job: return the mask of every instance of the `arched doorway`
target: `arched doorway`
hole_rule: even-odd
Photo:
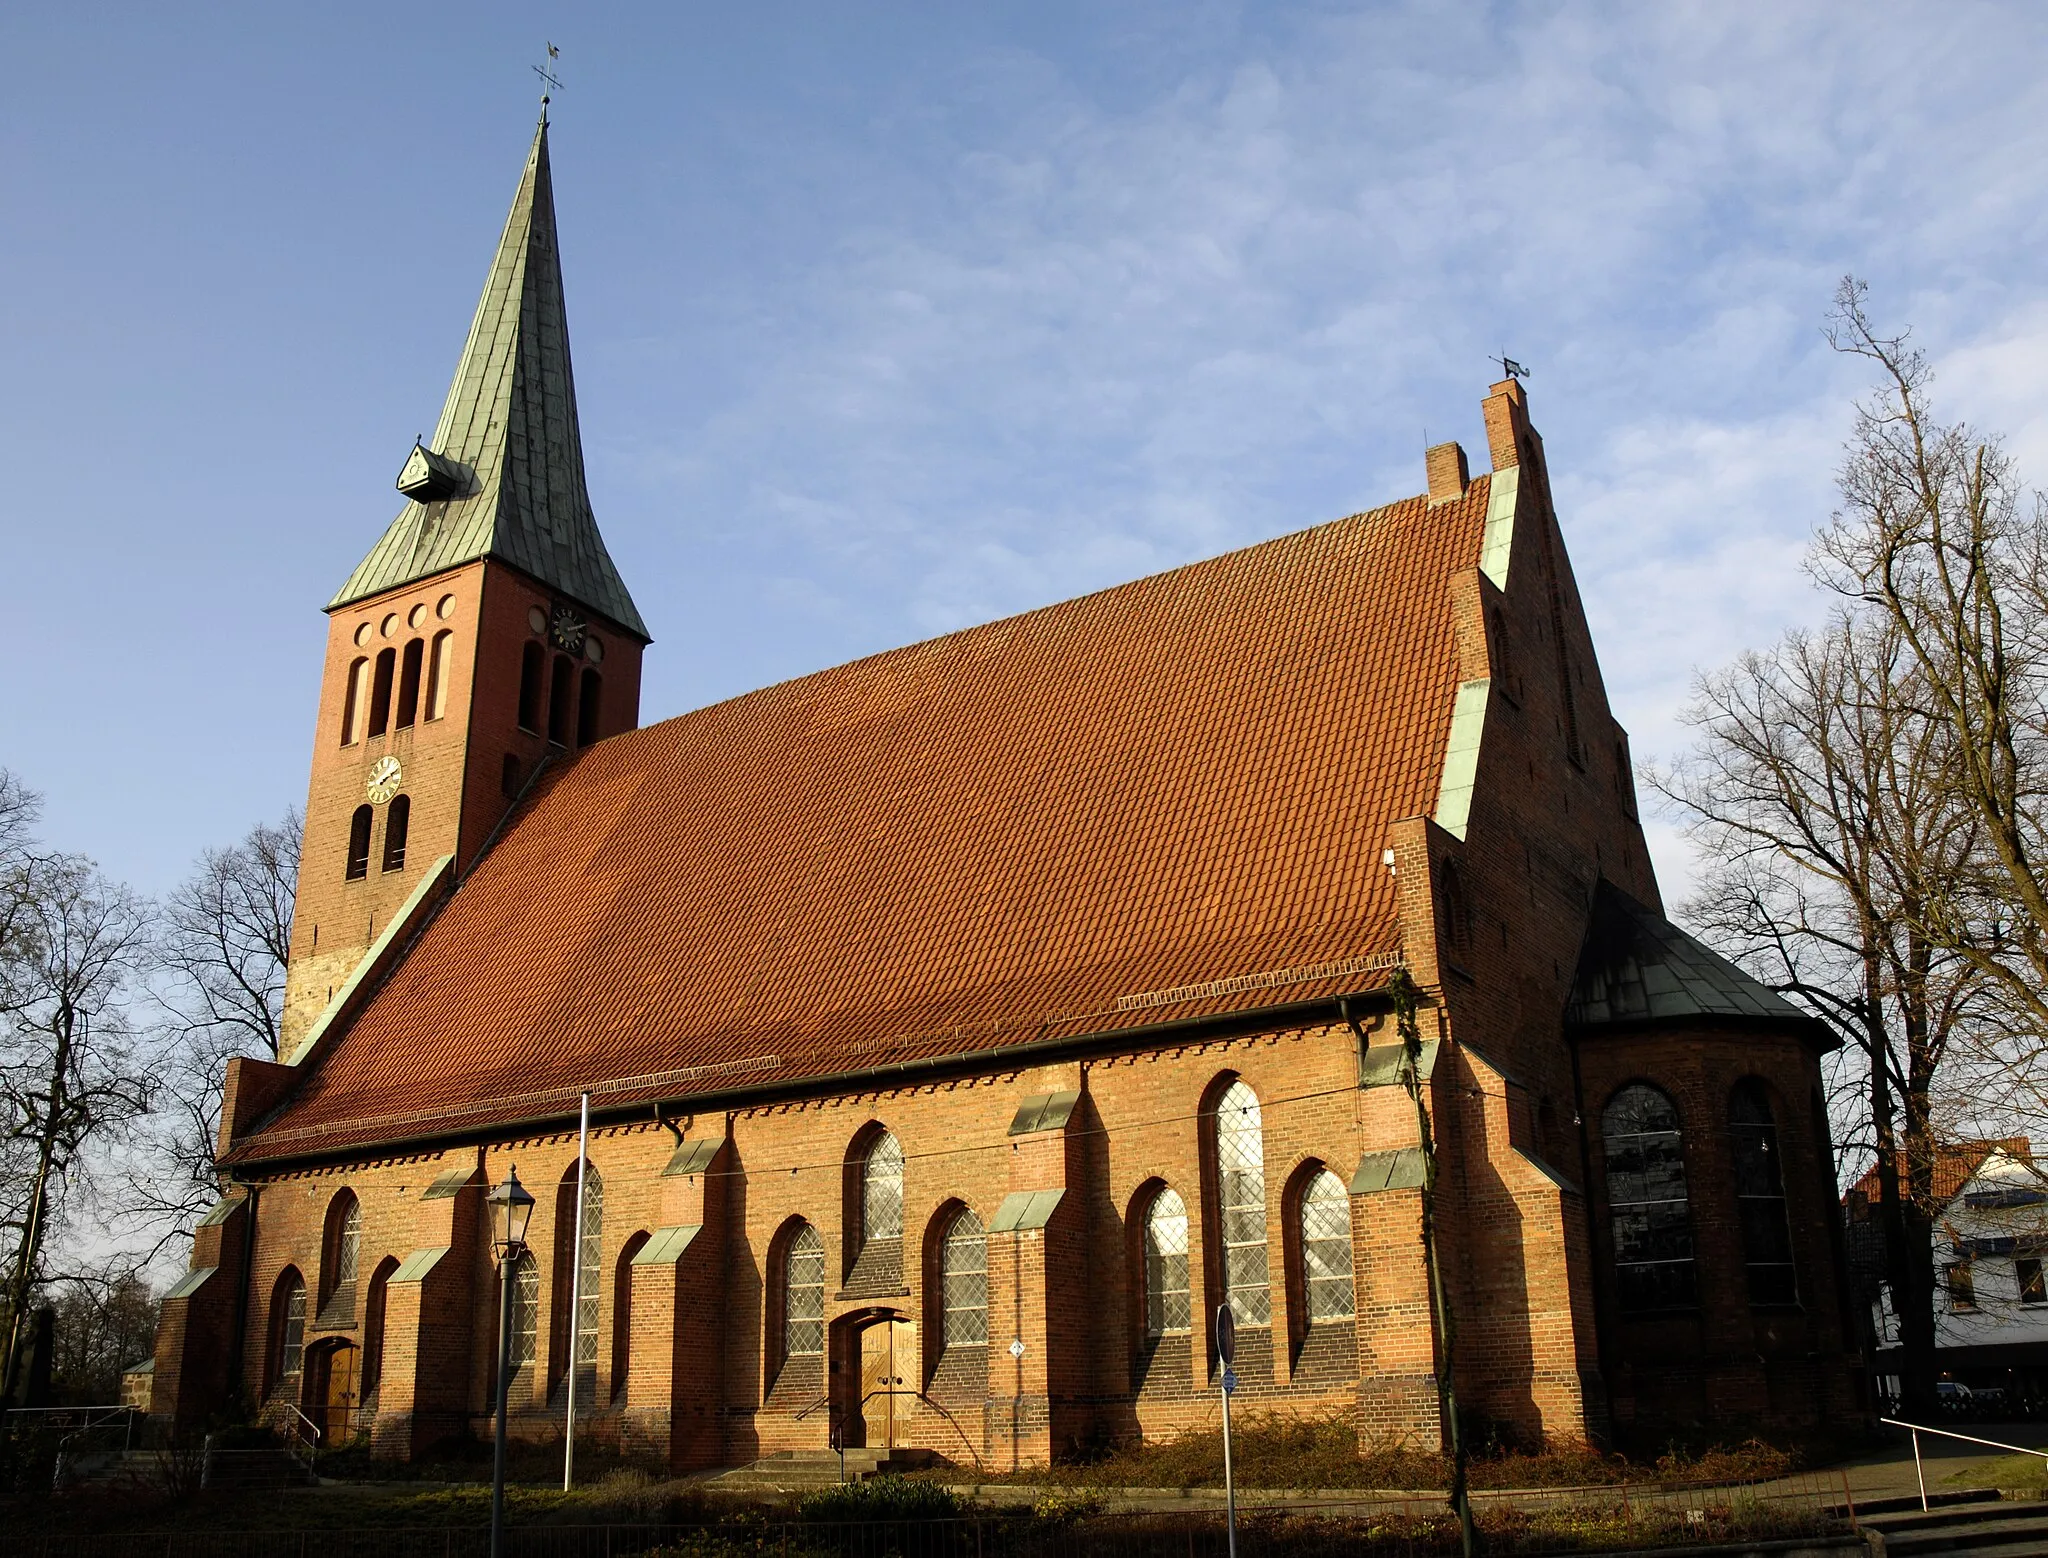
[[[894,1309],[874,1308],[843,1317],[835,1324],[834,1417],[842,1427],[845,1446],[892,1449],[904,1442],[919,1383],[920,1365],[915,1324]]]
[[[309,1356],[305,1395],[307,1413],[321,1430],[321,1449],[331,1449],[347,1443],[355,1434],[360,1396],[360,1349],[350,1342],[339,1342],[321,1349]]]

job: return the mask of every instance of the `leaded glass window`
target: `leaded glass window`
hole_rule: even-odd
[[[1214,1119],[1218,1176],[1224,1294],[1240,1325],[1266,1326],[1270,1319],[1266,1242],[1266,1204],[1260,1107],[1253,1091],[1241,1079],[1233,1082],[1220,1098]]]
[[[789,1357],[822,1355],[824,1339],[824,1254],[820,1237],[812,1226],[805,1223],[789,1241],[784,1261],[784,1352]]]
[[[1730,1127],[1739,1217],[1743,1240],[1750,1302],[1757,1305],[1784,1305],[1796,1302],[1797,1293],[1775,1121],[1766,1094],[1756,1081],[1745,1081],[1736,1087],[1730,1099]]]
[[[584,1167],[583,1204],[578,1243],[579,1284],[577,1299],[575,1362],[580,1366],[594,1366],[597,1361],[602,1271],[603,1182],[597,1170],[586,1161]]]
[[[1603,1111],[1607,1191],[1620,1303],[1623,1310],[1638,1311],[1688,1307],[1696,1303],[1696,1275],[1679,1117],[1671,1098],[1654,1087],[1636,1083],[1618,1092]]]
[[[511,1362],[514,1369],[534,1362],[536,1358],[539,1302],[539,1267],[534,1255],[529,1250],[521,1254],[512,1271],[511,1340]]]
[[[358,1199],[351,1193],[342,1215],[335,1255],[334,1287],[338,1287],[355,1282],[357,1276],[361,1234],[361,1207]]]
[[[1189,1234],[1187,1213],[1181,1197],[1171,1189],[1161,1189],[1153,1199],[1145,1219],[1145,1275],[1147,1336],[1154,1339],[1173,1333],[1185,1333],[1190,1329],[1191,1317],[1188,1262]]]
[[[869,1148],[863,1163],[861,1189],[861,1231],[864,1240],[899,1239],[902,1231],[903,1179],[904,1158],[900,1144],[893,1135],[885,1131],[876,1137]]]
[[[1341,1180],[1326,1168],[1308,1184],[1301,1201],[1301,1243],[1306,1306],[1309,1323],[1353,1318],[1355,1310],[1350,1194]]]
[[[280,1327],[279,1374],[282,1379],[292,1379],[302,1374],[304,1341],[307,1317],[307,1295],[304,1281],[294,1273],[283,1296],[283,1317]]]
[[[940,1250],[940,1278],[944,1347],[987,1345],[987,1240],[982,1224],[970,1210],[962,1209],[952,1221]]]

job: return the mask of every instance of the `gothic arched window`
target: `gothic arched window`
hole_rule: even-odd
[[[541,727],[541,708],[544,655],[539,643],[529,641],[525,644],[522,655],[517,721],[521,728],[537,734]]]
[[[958,1347],[985,1347],[987,1340],[987,1238],[982,1224],[971,1210],[962,1208],[949,1225],[940,1252],[940,1292],[943,1321],[943,1344],[946,1349]]]
[[[382,861],[382,871],[389,872],[401,870],[405,864],[409,830],[410,801],[408,795],[400,794],[389,803]]]
[[[650,1235],[644,1230],[635,1233],[622,1247],[615,1266],[613,1293],[613,1337],[611,1353],[611,1375],[609,1387],[615,1399],[627,1390],[631,1361],[631,1334],[634,1260],[649,1241]]]
[[[273,1337],[273,1390],[296,1396],[303,1368],[304,1341],[307,1318],[307,1295],[304,1280],[296,1269],[288,1267],[280,1276],[273,1291],[272,1315]]]
[[[1146,1334],[1150,1340],[1190,1331],[1191,1322],[1189,1275],[1189,1228],[1185,1205],[1179,1194],[1170,1188],[1161,1188],[1149,1203],[1144,1222],[1144,1271]]]
[[[571,1163],[558,1188],[556,1234],[554,1355],[561,1370],[572,1364],[581,1371],[578,1382],[579,1399],[587,1399],[584,1388],[594,1382],[598,1350],[601,1303],[604,1185],[596,1166],[584,1161],[580,1230],[576,1213],[578,1186],[577,1164]]]
[[[864,1244],[882,1240],[900,1240],[902,1229],[904,1160],[900,1143],[890,1132],[882,1131],[869,1143],[862,1161],[860,1195],[861,1235]]]
[[[511,1273],[512,1289],[511,1321],[509,1332],[511,1343],[511,1364],[515,1370],[536,1360],[539,1298],[538,1264],[530,1248],[521,1254]]]
[[[1240,1326],[1265,1326],[1271,1321],[1267,1257],[1266,1203],[1261,1114],[1256,1095],[1242,1079],[1235,1079],[1223,1093],[1212,1117],[1223,1293]]]
[[[1729,1114],[1737,1198],[1750,1302],[1755,1305],[1789,1305],[1798,1300],[1781,1167],[1778,1135],[1768,1097],[1760,1083],[1752,1079],[1738,1083],[1730,1095]]]
[[[1679,1116],[1670,1097],[1655,1087],[1639,1083],[1624,1087],[1607,1103],[1602,1119],[1606,1164],[1606,1185],[1620,1305],[1627,1312],[1688,1307],[1696,1302],[1696,1274]]]
[[[358,880],[365,877],[368,870],[373,810],[367,803],[357,807],[352,815],[344,877],[348,880]]]
[[[822,1355],[824,1338],[824,1251],[816,1229],[804,1222],[787,1242],[783,1263],[782,1341],[785,1358]]]
[[[1320,1170],[1303,1190],[1300,1207],[1300,1232],[1306,1317],[1309,1323],[1353,1318],[1355,1311],[1351,1209],[1349,1190],[1337,1176],[1326,1168]]]
[[[398,1259],[388,1256],[376,1268],[369,1282],[364,1310],[364,1336],[361,1375],[361,1393],[366,1400],[376,1391],[381,1378],[384,1350],[389,1278],[399,1267]]]
[[[352,1191],[344,1189],[333,1199],[328,1212],[321,1274],[321,1301],[323,1305],[342,1289],[352,1287],[357,1278],[361,1236],[361,1203]]]

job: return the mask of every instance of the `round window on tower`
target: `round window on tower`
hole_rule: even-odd
[[[453,616],[456,608],[456,597],[451,593],[442,596],[436,605],[436,615],[443,620],[447,620]]]
[[[547,617],[543,610],[537,606],[529,608],[528,618],[530,629],[534,634],[544,634],[547,626]]]
[[[587,660],[594,665],[602,663],[604,656],[604,649],[601,641],[596,636],[590,636],[585,639],[584,652]]]
[[[423,602],[412,607],[408,615],[408,623],[412,628],[417,629],[421,628],[427,620],[428,608]]]
[[[371,622],[365,621],[359,625],[354,634],[354,641],[357,646],[367,645],[372,635],[373,629]]]
[[[379,629],[381,635],[387,638],[392,636],[396,629],[399,620],[397,613],[389,613],[382,619]]]

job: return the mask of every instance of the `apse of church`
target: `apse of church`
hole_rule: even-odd
[[[1439,1156],[1437,1219],[1461,1402],[1523,1438],[1595,1439],[1630,1423],[1860,1421],[1866,1410],[1845,1322],[1816,1027],[1664,919],[1638,818],[1626,736],[1610,713],[1522,385],[1509,378],[1483,399],[1488,470],[1448,443],[1427,451],[1420,495],[1090,596],[852,663],[639,729],[637,676],[649,634],[599,535],[584,482],[544,125],[533,145],[436,433],[403,458],[400,513],[332,599],[281,1064],[234,1063],[218,1146],[224,1189],[163,1312],[151,1410],[187,1427],[238,1400],[258,1414],[292,1405],[387,1457],[490,1432],[498,1299],[481,1198],[514,1167],[539,1200],[513,1286],[511,1429],[557,1438],[574,1376],[578,1426],[652,1466],[703,1468],[841,1441],[1001,1468],[1212,1421],[1218,1311],[1234,1315],[1241,1399],[1437,1443],[1442,1356],[1420,1242],[1422,1147],[1388,990],[1400,970],[1421,990],[1420,1088]],[[576,1112],[588,1090],[592,1121],[580,1222]]]

